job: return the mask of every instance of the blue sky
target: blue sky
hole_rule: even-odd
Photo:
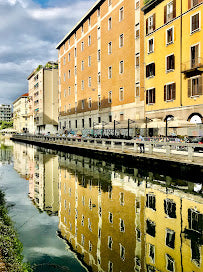
[[[40,64],[47,64],[45,63],[50,60],[57,61],[58,52],[55,48],[58,43],[70,30],[77,22],[88,10],[92,5],[96,1],[92,0],[11,0],[0,0],[0,16],[1,20],[0,29],[0,104],[5,103],[11,103],[19,96],[27,91],[28,87],[27,76]]]

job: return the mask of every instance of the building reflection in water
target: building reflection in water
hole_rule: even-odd
[[[53,215],[58,213],[59,219],[59,236],[66,240],[73,251],[77,253],[78,258],[92,271],[124,272],[129,271],[146,271],[150,272],[161,271],[203,271],[203,214],[202,185],[180,180],[175,182],[169,177],[154,176],[153,173],[142,174],[140,169],[128,169],[85,157],[62,153],[55,154],[55,151],[42,150],[38,151],[32,147],[26,147],[30,189],[29,194],[39,209]],[[14,161],[17,157],[17,150],[14,154]],[[23,150],[19,148],[21,154],[23,154]],[[19,169],[23,166],[19,164]]]

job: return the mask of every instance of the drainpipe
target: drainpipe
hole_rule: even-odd
[[[182,0],[181,1],[181,9],[180,24],[180,105],[182,108],[182,72],[181,74],[182,66]]]

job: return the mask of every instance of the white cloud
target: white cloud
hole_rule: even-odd
[[[0,15],[1,19],[0,30],[0,97],[0,103],[12,103],[20,94],[24,93],[27,88],[27,76],[40,64],[44,64],[50,60],[56,60],[58,53],[55,48],[58,43],[72,28],[82,16],[86,13],[93,3],[93,1],[81,0],[77,1],[69,0],[65,1],[59,0],[52,0],[46,1],[47,6],[41,6],[33,0],[0,0]]]

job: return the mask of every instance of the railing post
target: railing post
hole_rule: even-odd
[[[194,156],[193,158],[194,152],[194,150],[192,146],[188,146],[188,159],[189,161],[193,161],[193,160]]]
[[[153,144],[151,142],[149,145],[149,154],[153,154]],[[146,146],[146,145],[145,144],[145,146]],[[146,149],[146,148],[145,147],[145,149]]]
[[[104,139],[102,139],[102,146],[105,147],[106,143]]]
[[[122,153],[124,150],[124,144],[126,143],[122,142]]]
[[[134,152],[138,152],[138,146],[136,141],[134,141]]]
[[[111,147],[113,150],[114,146],[114,142],[115,141],[111,140]]]
[[[171,146],[170,145],[166,145],[166,155],[169,156],[170,156],[171,152]]]

